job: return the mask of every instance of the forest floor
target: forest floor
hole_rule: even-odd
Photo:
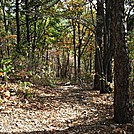
[[[113,94],[107,94],[99,95],[99,91],[95,91],[91,90],[91,87],[86,88],[76,85],[58,85],[53,88],[48,87],[34,86],[28,87],[28,86],[12,83],[8,83],[5,85],[1,85],[0,88],[0,134],[8,133],[21,134],[115,134],[134,134],[134,127],[132,123],[129,123],[125,125],[121,124],[114,123],[113,118]]]

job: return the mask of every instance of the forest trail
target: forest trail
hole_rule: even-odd
[[[56,88],[33,86],[30,87],[26,86],[25,88],[17,84],[12,83],[8,83],[0,87],[1,94],[0,107],[0,133],[2,134],[6,133],[25,134],[67,134],[101,134],[120,133],[118,134],[124,133],[133,134],[133,129],[132,124],[122,125],[117,124],[113,122],[113,94],[106,94],[100,95],[98,91],[94,91],[88,88],[84,88],[77,85],[58,85],[54,87]]]

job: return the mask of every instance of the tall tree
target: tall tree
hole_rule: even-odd
[[[73,19],[72,21],[73,31],[73,39],[74,53],[74,79],[76,82],[77,76],[77,69],[76,66],[77,68],[76,57],[76,40],[75,42],[76,34],[76,23]]]
[[[104,22],[104,45],[103,45],[104,47],[103,52],[104,50],[103,55],[103,65],[104,69],[105,81],[108,82],[112,82],[112,63],[113,51],[113,47],[111,31],[111,19],[112,15],[111,11],[112,13],[111,7],[112,9],[112,2],[111,0],[107,0],[105,1],[106,9],[105,7]]]
[[[6,13],[5,9],[6,7],[6,1],[4,0],[2,0],[1,4],[3,13],[3,18],[5,30],[6,34],[8,32],[8,28],[7,24]]]
[[[105,89],[104,80],[103,82],[104,73],[103,66],[102,51],[102,39],[104,22],[103,21],[104,11],[103,4],[104,4],[103,0],[97,0],[97,9],[96,24],[96,39],[95,39],[96,41],[95,46],[96,44],[95,57],[95,72],[94,85],[94,89],[100,90],[101,93],[103,93]]]
[[[17,40],[16,51],[19,52],[20,52],[20,29],[19,16],[19,0],[16,0],[16,20],[17,34]]]
[[[112,30],[114,49],[114,75],[115,73],[114,80],[115,85],[114,88],[114,120],[119,123],[126,123],[130,121],[129,102],[129,93],[128,95],[129,79],[128,81],[130,71],[129,60],[127,46],[125,39],[125,35],[124,18],[124,0],[113,0],[113,8],[114,6],[112,13],[113,17],[112,18],[113,25],[112,23]]]
[[[25,17],[26,21],[26,25],[27,37],[27,42],[29,49],[30,47],[30,30],[29,17],[29,13],[28,0],[25,0],[25,4],[26,16],[25,15],[26,19]]]

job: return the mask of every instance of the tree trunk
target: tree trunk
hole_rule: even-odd
[[[62,79],[66,78],[67,72],[67,58],[66,53],[64,47],[63,49],[62,60],[61,73],[61,78],[64,78]]]
[[[92,54],[91,52],[89,56],[90,60],[89,58],[90,64],[89,63],[90,66],[89,71],[90,69],[90,75],[92,72]]]
[[[112,82],[112,61],[113,51],[113,47],[111,35],[111,14],[112,16],[111,11],[112,1],[110,0],[106,0],[105,4],[106,6],[106,8],[104,18],[104,23],[105,21],[104,26],[104,48],[103,61],[104,73],[105,77],[105,81],[108,82]]]
[[[6,19],[6,14],[10,15],[6,12],[5,7],[6,9],[6,1],[4,1],[6,0],[2,1],[1,6],[2,4],[3,16],[4,28],[5,28],[6,36],[8,33],[9,21],[10,20]],[[9,45],[7,45],[7,52],[8,58],[10,55],[10,50]],[[8,39],[6,43],[8,44],[8,43]]]
[[[73,39],[74,53],[74,79],[76,82],[77,76],[77,69],[76,66],[77,68],[76,63],[76,44],[75,40],[76,36],[76,26],[74,20],[72,20],[73,32]]]
[[[2,1],[1,6],[2,4],[3,16],[4,21],[3,19],[4,23],[5,31],[7,33],[8,32],[8,28],[7,24],[6,15],[5,9],[6,1],[4,1],[6,0]]]
[[[113,22],[112,27],[113,42],[115,51],[114,54],[114,85],[114,120],[119,123],[126,123],[130,121],[129,104],[129,94],[128,96],[129,79],[128,81],[130,71],[129,60],[128,54],[127,45],[125,41],[125,32],[124,23],[124,0],[113,0],[113,8],[114,6],[112,13],[113,16],[112,21]]]
[[[26,25],[27,33],[27,37],[28,51],[28,56],[29,58],[30,50],[30,33],[29,29],[30,31],[29,26],[29,13],[28,4],[28,0],[25,0],[25,4],[26,14],[25,18],[26,16]]]
[[[105,87],[103,79],[104,75],[103,77],[103,69],[102,54],[102,38],[103,22],[103,13],[104,15],[103,6],[103,1],[99,1],[99,0],[97,2],[97,16],[96,20],[97,18],[96,27],[96,39],[95,39],[96,41],[95,46],[96,44],[95,60],[95,70],[94,85],[94,89],[99,90],[100,90],[101,93],[103,93],[105,89]]]
[[[35,50],[36,46],[36,42],[37,32],[37,27],[36,29],[37,26],[36,25],[37,21],[36,23],[37,19],[37,14],[36,16],[37,8],[37,7],[35,7],[35,11],[34,20],[34,37],[32,45],[32,59],[34,63]]]
[[[61,67],[60,59],[59,55],[55,56],[57,57],[57,66],[56,77],[60,77],[60,73]]]
[[[17,41],[16,50],[19,54],[20,52],[20,30],[19,17],[19,0],[16,0],[16,20],[17,34]]]
[[[80,28],[80,24],[78,22],[78,38],[79,42],[78,51],[78,79],[80,79],[81,71],[80,72],[81,68],[81,50],[82,42]]]

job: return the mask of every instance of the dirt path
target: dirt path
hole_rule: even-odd
[[[6,86],[2,86],[0,90],[2,95],[1,94],[0,113],[0,133],[17,133],[21,134],[25,133],[38,134],[51,134],[49,133],[58,134],[110,134],[119,132],[119,134],[123,133],[133,134],[133,129],[132,124],[123,125],[115,124],[112,119],[113,117],[113,96],[109,94],[100,95],[98,91],[93,91],[87,88],[85,89],[75,85],[62,86],[58,86],[54,89],[47,87],[36,87],[38,86],[31,87],[27,87],[27,89],[23,89],[17,84],[10,83]],[[11,94],[11,91],[14,92],[14,94]]]

